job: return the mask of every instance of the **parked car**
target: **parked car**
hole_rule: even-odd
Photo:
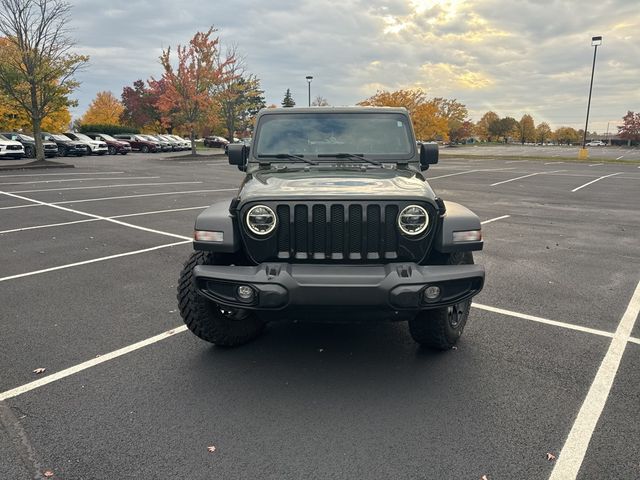
[[[42,136],[43,140],[54,142],[58,148],[58,155],[62,157],[73,155],[78,156],[88,155],[88,146],[84,143],[76,141],[62,134],[53,134],[46,132],[42,132]]]
[[[138,134],[117,134],[113,136],[119,140],[124,140],[130,143],[130,145],[133,151],[139,151],[143,153],[151,152],[155,153],[160,151],[161,147],[159,143],[155,141],[151,141]]]
[[[591,141],[585,144],[587,146],[593,146],[591,147],[598,146],[606,146],[606,143],[602,141],[598,140],[596,141]]]
[[[105,141],[97,140],[93,139],[86,135],[82,133],[66,132],[65,135],[70,138],[77,141],[81,142],[87,145],[88,149],[88,154],[91,155],[91,154],[104,155],[108,153],[108,147]]]
[[[93,133],[88,133],[87,136],[95,140],[99,140],[105,142],[107,146],[109,155],[121,154],[125,155],[133,150],[130,143],[124,140],[119,140],[107,134]]]
[[[222,137],[216,136],[209,136],[204,139],[204,145],[205,147],[216,148],[223,148],[230,143],[228,140]]]
[[[20,142],[7,138],[0,134],[0,158],[7,158],[20,159],[25,155],[25,151],[23,146]]]
[[[138,135],[150,141],[155,142],[160,146],[160,150],[163,152],[171,151],[172,149],[171,145],[167,141],[160,139],[160,138],[150,134],[142,134]]]
[[[183,150],[187,150],[191,149],[191,144],[190,140],[185,139],[177,135],[169,134],[171,135],[166,135],[171,138],[172,138],[177,141],[181,144],[181,149]]]
[[[36,154],[35,139],[28,135],[15,132],[0,132],[5,137],[11,140],[19,142],[23,145],[26,157],[31,158],[35,158]],[[43,146],[45,157],[56,157],[58,154],[58,146],[53,142],[44,141]]]
[[[181,143],[172,138],[168,135],[164,134],[159,134],[154,136],[159,139],[168,142],[171,147],[172,151],[178,151],[182,150],[182,146]]]

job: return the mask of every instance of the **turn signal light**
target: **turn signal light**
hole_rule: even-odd
[[[199,231],[197,229],[194,233],[194,239],[197,241],[222,242],[223,240],[223,232],[215,231]]]
[[[472,230],[468,231],[461,231],[453,232],[453,242],[465,242],[478,241],[482,240],[482,235],[481,230]]]

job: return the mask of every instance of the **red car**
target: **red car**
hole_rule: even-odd
[[[129,142],[124,140],[119,140],[107,134],[93,133],[87,133],[86,135],[95,140],[99,140],[105,142],[108,148],[108,153],[111,155],[120,154],[125,155],[133,150]]]
[[[143,153],[153,152],[157,152],[161,151],[161,144],[150,141],[140,135],[134,134],[118,134],[113,136],[119,140],[123,140],[128,142],[134,151],[139,151]]]

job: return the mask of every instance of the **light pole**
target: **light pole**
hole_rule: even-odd
[[[592,68],[588,101],[584,134],[581,152],[579,154],[579,158],[587,158],[588,154],[586,150],[586,140],[588,124],[590,107],[595,66],[597,50],[597,47],[602,44],[602,36],[593,36],[592,39],[591,44],[594,48],[594,52]]]
[[[311,82],[313,78],[313,76],[306,76],[306,79],[308,83],[308,105],[310,108],[311,104]]]

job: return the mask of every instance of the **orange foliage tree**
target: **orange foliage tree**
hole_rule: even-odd
[[[215,98],[214,91],[221,81],[228,63],[233,62],[233,58],[227,58],[222,61],[219,60],[219,37],[211,38],[215,30],[212,26],[207,32],[197,32],[186,47],[178,45],[176,50],[177,56],[177,65],[174,69],[171,59],[171,47],[163,51],[160,57],[160,62],[164,70],[161,80],[165,81],[162,94],[158,97],[157,106],[163,114],[170,114],[177,124],[182,128],[190,132],[192,147],[192,154],[195,155],[195,131],[207,118],[215,106]],[[151,89],[158,88],[158,80],[153,79],[149,82]]]
[[[418,139],[423,140],[433,140],[437,139],[448,140],[448,119],[442,114],[439,101],[443,99],[435,99],[429,100],[425,92],[420,89],[411,89],[407,90],[398,90],[393,92],[383,91],[378,91],[375,95],[357,104],[363,106],[378,106],[401,107],[406,108],[411,116],[415,133]]]
[[[124,108],[121,102],[109,91],[103,91],[98,93],[81,119],[81,124],[119,125],[121,116]]]

